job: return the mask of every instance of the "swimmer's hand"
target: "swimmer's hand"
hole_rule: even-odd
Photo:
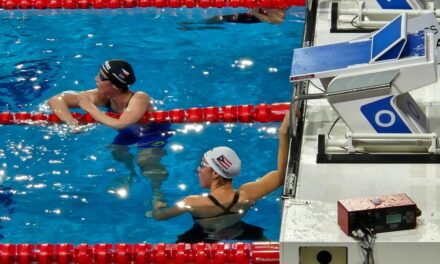
[[[167,207],[167,203],[163,201],[157,201],[152,205],[154,206],[154,210],[159,210],[163,208],[166,208]]]
[[[145,212],[144,213],[144,217],[147,218],[152,218],[153,216],[153,211],[147,211]]]
[[[154,202],[153,203],[153,208],[155,208],[151,211],[149,211],[145,212],[144,216],[148,218],[151,217],[158,219],[157,215],[161,213],[161,209],[167,208],[167,203],[163,201],[156,201]]]
[[[83,133],[86,129],[85,130],[85,126],[81,126],[77,125],[78,126],[69,126],[71,132],[75,134]]]
[[[78,121],[79,120],[74,119],[74,121],[66,122],[67,127],[70,132],[75,134],[82,133],[88,130],[89,126],[90,128],[92,124],[84,125],[80,125]]]
[[[89,125],[83,125],[69,126],[69,128],[70,132],[76,134],[83,133],[89,130],[90,127],[94,125],[90,124],[87,124]]]
[[[162,208],[166,208],[167,207],[167,203],[162,201],[158,201],[153,204],[154,210],[150,211],[146,211],[144,214],[144,217],[148,218],[155,217],[155,213],[156,215]]]
[[[83,132],[83,130],[79,124],[78,120],[74,119],[70,120],[65,122],[65,123],[69,131],[73,133],[79,133]]]

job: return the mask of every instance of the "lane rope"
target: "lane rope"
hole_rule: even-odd
[[[102,243],[93,245],[85,244],[79,244],[77,247],[72,244],[0,244],[0,264],[26,263],[89,264],[91,263],[100,264],[106,264],[110,263],[123,264],[133,263],[138,264],[163,263],[232,263],[236,264],[261,263],[271,264],[279,263],[279,243],[273,242],[266,242],[246,243],[240,242],[231,244],[222,242],[213,244],[204,243],[190,244],[185,243],[171,244],[147,244],[143,243],[135,244],[128,244],[124,243],[114,244],[108,244]]]
[[[0,8],[9,9],[62,9],[87,9],[91,8],[98,9],[109,8],[113,9],[122,8],[148,7],[163,8],[169,7],[172,8],[210,8],[212,7],[217,8],[230,7],[235,8],[239,7],[254,8],[258,7],[267,8],[287,8],[293,6],[305,6],[305,0],[0,0]]]
[[[238,122],[242,123],[263,122],[279,122],[283,120],[284,115],[290,108],[290,103],[283,103],[267,104],[263,103],[255,106],[254,105],[222,106],[212,106],[201,108],[175,109],[167,111],[157,111],[145,114],[139,123],[147,123],[151,122],[162,123],[197,123],[208,122],[215,123],[222,122],[229,123]],[[0,115],[0,125],[9,125],[58,124],[62,121],[54,114],[19,112],[15,113],[9,112],[2,112]],[[90,114],[84,114],[75,112],[71,115],[82,124],[97,123]],[[107,111],[107,115],[118,119],[120,115]]]

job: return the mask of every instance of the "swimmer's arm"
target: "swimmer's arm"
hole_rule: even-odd
[[[289,112],[287,112],[279,131],[278,166],[277,170],[269,172],[258,181],[247,183],[243,185],[239,188],[239,191],[243,191],[249,200],[255,201],[282,186],[284,182],[286,171],[288,153],[289,141],[289,135],[288,131],[289,123]]]
[[[153,210],[152,215],[154,219],[159,220],[165,220],[182,214],[186,212],[192,211],[193,206],[192,205],[192,200],[196,198],[189,196],[178,202],[172,207],[161,207],[163,208],[158,207]]]
[[[261,21],[273,24],[279,24],[283,22],[285,18],[285,10],[283,9],[279,9],[259,8],[253,8],[248,12],[258,18]]]
[[[80,95],[86,95],[94,98],[97,96],[97,92],[94,90],[89,91],[83,92],[77,94],[71,93],[64,93],[56,95],[52,97],[48,100],[48,104],[51,109],[53,113],[59,117],[61,121],[70,125],[77,125],[78,121],[71,116],[70,108],[79,108],[79,101]]]
[[[137,92],[130,101],[129,105],[120,116],[119,119],[108,116],[103,112],[98,109],[95,105],[89,102],[85,101],[82,103],[80,103],[81,108],[90,114],[96,121],[115,129],[122,129],[127,127],[132,124],[137,123],[143,116],[151,107],[150,99],[147,94],[141,92]]]

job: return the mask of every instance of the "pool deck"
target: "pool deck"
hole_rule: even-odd
[[[346,235],[338,225],[337,200],[359,197],[372,197],[400,193],[406,193],[423,213],[417,220],[417,225],[415,229],[377,234],[373,255],[377,263],[438,263],[440,256],[440,164],[329,164],[317,163],[316,158],[318,153],[317,142],[317,134],[327,134],[338,115],[325,99],[307,101],[307,106],[300,162],[295,196],[285,200],[280,238],[282,263],[307,263],[307,250],[313,251],[312,255],[324,249],[330,251],[334,256],[334,263],[362,263],[363,257],[358,241]],[[431,130],[440,134],[440,83],[436,83],[410,92],[410,93],[428,117]],[[322,45],[351,40],[366,34],[352,33],[330,34],[330,2],[320,2],[318,9],[314,45]],[[343,138],[349,130],[341,119],[332,130],[332,137]],[[309,93],[321,93],[315,88],[309,86]],[[351,3],[343,2],[348,7],[353,7]],[[319,84],[319,80],[314,80],[313,83]]]

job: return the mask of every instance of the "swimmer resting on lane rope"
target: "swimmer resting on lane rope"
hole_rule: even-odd
[[[79,93],[64,93],[56,95],[49,99],[48,103],[54,113],[64,122],[72,126],[74,131],[79,125],[78,121],[71,116],[70,108],[80,108],[87,112],[98,122],[118,130],[118,134],[113,141],[111,146],[113,158],[126,166],[131,175],[126,179],[121,193],[127,193],[129,184],[136,172],[133,162],[134,157],[129,152],[128,145],[135,144],[140,148],[137,154],[137,163],[141,169],[142,175],[151,181],[153,192],[153,204],[160,203],[162,195],[160,189],[161,184],[168,176],[167,169],[159,162],[166,153],[164,148],[171,133],[170,124],[158,124],[154,123],[142,125],[138,124],[146,112],[150,112],[154,110],[147,93],[139,91],[131,91],[129,86],[136,81],[134,70],[128,62],[121,60],[108,60],[102,64],[95,78],[97,88]],[[120,114],[119,119],[107,115],[97,107],[106,107],[109,111]]]
[[[289,140],[288,130],[289,114],[287,112],[279,131],[279,141],[277,170],[269,172],[257,181],[247,183],[234,190],[232,182],[233,178],[240,174],[241,162],[235,151],[227,147],[217,147],[208,151],[203,155],[198,169],[199,182],[202,187],[210,190],[209,195],[190,195],[175,203],[173,207],[166,208],[158,205],[153,212],[153,217],[158,220],[164,220],[187,212],[191,214],[194,221],[194,227],[178,237],[178,241],[191,243],[200,242],[213,242],[232,239],[254,240],[263,238],[261,228],[246,224],[241,220],[245,214],[255,203],[259,199],[265,196],[283,185],[286,171]]]

